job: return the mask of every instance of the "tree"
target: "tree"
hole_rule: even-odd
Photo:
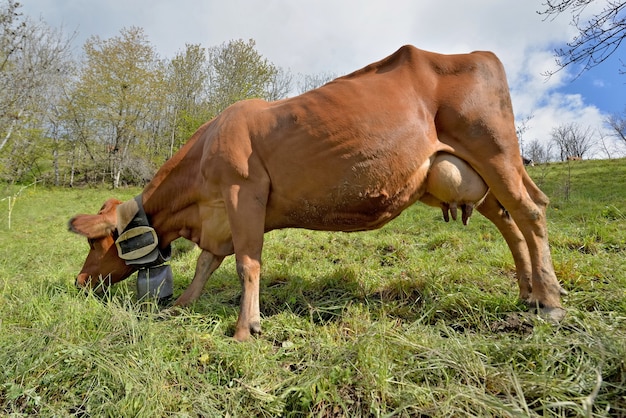
[[[22,115],[24,105],[24,96],[20,85],[24,75],[19,70],[24,59],[21,55],[23,44],[27,38],[28,32],[25,21],[19,11],[20,3],[9,0],[0,12],[0,131],[4,135],[0,143],[0,150],[2,150],[11,137],[18,120]]]
[[[34,22],[24,17],[19,11],[20,4],[11,0],[5,3],[0,11],[0,148],[5,175],[12,180],[18,180],[24,172],[32,171],[33,165],[46,151],[44,135],[47,129],[45,114],[56,98],[55,93],[64,82],[68,68],[71,64],[70,45],[73,36],[67,37],[59,30],[53,30],[42,21]]]
[[[551,134],[551,138],[553,142],[557,147],[560,153],[561,161],[565,161],[570,157],[576,157],[581,159],[591,150],[593,143],[592,131],[590,127],[583,129],[578,123],[571,123],[561,125],[553,129]]]
[[[276,67],[276,71],[267,84],[265,89],[266,91],[264,98],[271,101],[283,99],[291,92],[293,80],[293,75],[289,71],[279,67]]]
[[[603,149],[609,158],[610,159],[613,152],[620,154],[626,149],[626,108],[622,114],[615,113],[610,115],[606,119],[606,124],[610,129],[610,133],[607,134],[608,140],[603,135],[601,138],[601,142]]]
[[[597,0],[546,0],[543,4],[545,9],[538,12],[548,18],[553,18],[567,11],[571,12],[572,18],[571,24],[578,30],[578,34],[568,43],[566,48],[560,48],[554,51],[560,69],[576,64],[581,66],[581,73],[600,64],[617,51],[626,36],[626,2],[614,0],[600,0],[603,4],[601,11],[594,14],[587,20],[583,18],[585,10],[592,4],[597,4]],[[626,68],[626,62],[621,64]]]
[[[279,69],[258,53],[255,48],[255,43],[252,39],[247,42],[240,40],[234,40],[217,47],[209,48],[209,104],[214,116],[233,103],[246,99],[255,98],[276,99],[276,95],[269,93],[279,74]]]
[[[538,164],[544,164],[549,162],[551,158],[551,148],[549,144],[543,145],[539,140],[535,139],[528,143],[525,156],[534,162]]]
[[[534,115],[527,116],[516,125],[516,135],[517,135],[521,153],[523,158],[528,158],[534,161],[538,161],[527,155],[528,152],[525,148],[524,135],[529,128],[529,122],[533,119]]]
[[[200,125],[236,101],[251,98],[263,98],[269,100],[276,100],[286,97],[290,90],[292,77],[289,72],[274,66],[261,56],[254,48],[254,41],[244,42],[238,39],[207,50],[199,45],[187,45],[184,51],[177,54],[167,65],[168,95],[168,112],[170,123],[170,155],[192,135]]]
[[[305,92],[319,87],[336,78],[337,77],[336,73],[328,72],[327,73],[311,74],[301,75],[298,84],[298,91],[300,95]]]
[[[89,39],[84,45],[85,61],[80,71],[79,78],[69,103],[69,112],[75,116],[74,124],[79,130],[87,150],[97,168],[110,174],[113,187],[119,187],[123,172],[137,179],[148,179],[151,175],[150,159],[159,151],[155,140],[159,127],[158,122],[162,114],[165,103],[163,80],[163,69],[158,60],[154,49],[140,28],[132,27],[123,29],[120,35],[104,41],[96,36]],[[154,147],[148,148],[150,142]]]
[[[612,129],[614,137],[621,141],[623,141],[626,145],[626,111],[621,115],[617,114],[613,114],[607,117],[607,125]]]
[[[209,118],[209,112],[207,108],[208,74],[207,54],[205,49],[199,45],[187,44],[184,51],[179,53],[169,62],[167,69],[169,118],[170,122],[170,157],[195,131],[199,126]]]

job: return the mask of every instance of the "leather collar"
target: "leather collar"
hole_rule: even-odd
[[[124,259],[126,264],[138,266],[142,268],[158,266],[169,260],[171,256],[171,246],[169,245],[162,249],[159,246],[159,241],[155,230],[151,226],[142,204],[142,195],[139,195],[134,198],[137,206],[137,211],[134,216],[122,231],[118,231],[119,236],[115,242],[120,258]]]

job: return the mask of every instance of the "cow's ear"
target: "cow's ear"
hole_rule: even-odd
[[[106,201],[102,206],[98,214],[101,214],[109,217],[114,216],[115,216],[117,206],[118,206],[123,202],[117,199],[111,198]]]
[[[109,221],[106,216],[100,214],[96,215],[78,215],[69,220],[68,229],[72,232],[85,236],[90,239],[96,239],[111,235],[116,228],[116,224]]]
[[[111,235],[116,228],[117,220],[116,207],[123,202],[116,199],[108,199],[103,205],[97,215],[87,215],[83,214],[73,217],[69,222],[68,227],[70,231],[87,237],[91,239],[96,239]]]

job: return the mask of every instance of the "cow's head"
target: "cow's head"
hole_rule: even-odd
[[[96,215],[87,215],[83,214],[73,217],[69,222],[69,230],[76,233],[87,237],[90,246],[90,250],[82,268],[76,279],[76,285],[80,287],[91,287],[106,286],[120,281],[130,276],[137,268],[126,264],[123,259],[119,257],[115,242],[117,235],[117,208],[122,202],[115,199],[108,199]]]

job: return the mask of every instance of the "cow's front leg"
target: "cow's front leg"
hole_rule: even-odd
[[[260,292],[260,275],[261,265],[260,261],[244,255],[241,259],[237,258],[237,270],[242,286],[242,294],[240,302],[240,311],[236,327],[234,338],[239,341],[243,341],[248,340],[251,334],[261,334],[259,294]]]
[[[180,297],[174,303],[175,306],[185,306],[190,304],[197,300],[200,296],[206,283],[211,275],[221,264],[224,258],[223,256],[217,256],[208,251],[203,250],[198,258],[194,276],[192,281]]]
[[[248,163],[250,173],[246,180],[238,179],[224,189],[225,201],[228,214],[236,263],[237,271],[242,287],[239,316],[236,325],[234,338],[239,341],[244,341],[250,338],[251,334],[261,334],[259,297],[260,287],[261,261],[266,219],[266,205],[269,194],[270,184],[269,177],[260,162],[251,157]]]

